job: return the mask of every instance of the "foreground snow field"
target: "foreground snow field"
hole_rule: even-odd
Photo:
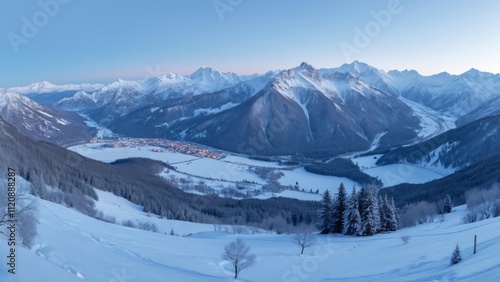
[[[23,282],[52,281],[56,282],[83,281],[123,282],[134,281],[234,281],[229,265],[220,258],[225,245],[240,236],[257,256],[256,265],[241,272],[238,281],[448,281],[500,281],[500,234],[500,217],[470,224],[461,224],[464,207],[455,208],[451,214],[446,215],[444,223],[439,221],[372,237],[353,237],[337,235],[314,235],[317,244],[306,249],[304,255],[299,255],[299,248],[291,242],[293,235],[280,235],[263,232],[235,234],[225,231],[214,231],[214,227],[210,225],[156,219],[143,213],[139,207],[109,193],[99,192],[100,200],[97,207],[108,215],[135,220],[155,222],[161,232],[155,233],[125,227],[96,220],[59,205],[39,199],[40,217],[39,233],[36,246],[31,250],[17,246],[17,273],[13,275],[7,272],[4,254],[0,268],[0,281],[18,281]],[[453,266],[449,265],[450,256],[457,242],[461,247],[463,261]],[[7,253],[7,243],[4,237],[0,237],[1,254]],[[478,235],[478,253],[473,255],[473,235]],[[409,244],[403,244],[401,238],[404,234],[410,237]],[[167,235],[172,227],[180,236]]]

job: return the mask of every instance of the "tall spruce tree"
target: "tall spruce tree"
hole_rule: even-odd
[[[335,233],[342,233],[344,225],[344,220],[345,212],[347,208],[347,200],[346,191],[343,183],[341,183],[338,189],[338,191],[335,202],[333,208],[333,221],[332,232]]]
[[[321,233],[321,234],[325,234],[329,233],[332,228],[332,202],[330,194],[328,190],[326,190],[323,195],[322,205],[319,217],[316,226]]]
[[[379,216],[380,220],[379,231],[386,231],[386,216],[388,211],[387,210],[387,205],[385,201],[383,200],[386,198],[382,198],[379,194],[378,200],[379,210]]]
[[[451,213],[451,211],[453,207],[451,199],[449,194],[447,194],[444,201],[443,208],[443,213]]]
[[[354,186],[352,192],[352,193],[348,200],[346,212],[345,211],[344,228],[343,233],[347,235],[357,236],[361,235],[361,228],[362,228],[360,215],[359,210],[358,194],[356,192]]]
[[[397,214],[396,208],[395,207],[393,197],[390,202],[387,197],[387,194],[383,199],[379,197],[379,202],[382,201],[381,210],[380,209],[381,219],[381,230],[386,231],[394,231],[398,228],[399,224]]]
[[[378,202],[375,190],[371,187],[366,188],[362,187],[362,193],[360,193],[360,208],[361,208],[360,212],[362,224],[362,235],[366,236],[370,236],[374,235],[378,232],[380,224],[379,209]]]

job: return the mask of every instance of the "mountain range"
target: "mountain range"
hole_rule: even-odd
[[[51,115],[58,113],[67,115],[68,111],[82,113],[104,126],[123,136],[146,137],[156,137],[192,141],[230,151],[255,155],[277,155],[301,153],[312,156],[332,156],[379,147],[390,148],[418,142],[434,137],[435,134],[422,135],[428,117],[416,114],[415,107],[404,101],[410,101],[457,121],[459,126],[499,113],[500,75],[482,72],[472,69],[460,75],[453,75],[444,72],[426,77],[413,70],[392,70],[387,72],[357,61],[335,68],[317,69],[306,63],[291,69],[243,76],[228,72],[222,72],[206,67],[201,68],[190,75],[167,74],[145,80],[131,81],[119,80],[110,84],[56,85],[45,82],[7,89],[3,93],[16,93],[24,95],[52,110]],[[57,139],[55,129],[50,132],[39,125],[39,129],[48,141]],[[23,120],[24,114],[10,119],[11,124]]]
[[[303,63],[298,67],[278,73],[263,89],[246,101],[230,109],[215,114],[202,116],[189,120],[183,120],[169,127],[169,137],[188,140],[234,151],[254,155],[278,155],[298,153],[304,153],[312,155],[337,154],[366,149],[370,147],[372,142],[379,133],[397,131],[402,132],[416,130],[419,122],[417,118],[413,117],[411,109],[397,98],[375,88],[349,74],[327,73],[322,76],[310,65]],[[393,142],[409,142],[406,134],[400,134]],[[409,133],[410,138],[415,136]]]
[[[496,115],[480,119],[443,133],[437,136],[414,145],[399,147],[388,152],[378,159],[377,164],[382,165],[393,164],[405,162],[427,167],[442,167],[456,170],[465,168],[471,165],[500,153],[500,115]]]

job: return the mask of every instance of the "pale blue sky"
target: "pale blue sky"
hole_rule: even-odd
[[[353,60],[359,60],[385,70],[396,69],[414,69],[426,75],[440,72],[461,73],[473,67],[483,71],[500,73],[500,1],[493,0],[477,1],[447,0],[443,1],[423,0],[342,1],[322,0],[180,0],[176,1],[162,0],[40,0],[46,3],[58,3],[55,13],[47,12],[35,1],[21,1],[3,0],[0,18],[0,87],[23,85],[44,80],[56,83],[108,82],[118,79],[141,79],[166,72],[189,74],[201,66],[210,66],[223,71],[231,71],[241,74],[262,73],[268,70],[294,67],[305,61],[318,68],[335,67]],[[390,14],[390,19],[378,24],[373,12],[383,11]],[[37,32],[27,29],[24,18],[34,24]],[[362,42],[358,30],[368,34]]]

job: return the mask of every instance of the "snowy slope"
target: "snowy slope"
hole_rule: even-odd
[[[498,96],[482,104],[478,107],[465,115],[460,117],[456,122],[458,126],[462,126],[480,119],[483,118],[500,114],[500,96]]]
[[[49,141],[58,144],[67,144],[90,139],[93,133],[87,127],[80,116],[73,113],[62,112],[46,106],[39,104],[25,96],[0,89],[0,118],[17,128],[23,134],[29,136],[35,139]]]
[[[33,250],[20,249],[18,274],[13,277],[5,271],[5,263],[1,264],[0,281],[38,282],[47,281],[47,276],[52,281],[179,281],[187,282],[206,281],[234,281],[229,264],[221,259],[222,248],[237,237],[242,238],[257,256],[256,264],[240,273],[239,281],[436,281],[497,281],[500,276],[500,262],[497,257],[500,250],[500,237],[496,232],[500,226],[500,217],[465,225],[460,222],[463,215],[463,207],[455,208],[451,214],[446,214],[444,223],[439,221],[372,237],[356,237],[333,235],[314,235],[317,244],[306,249],[304,255],[300,256],[298,246],[292,243],[292,235],[282,235],[261,233],[251,234],[233,234],[223,231],[213,231],[213,227],[200,228],[198,224],[185,223],[187,228],[192,225],[193,236],[185,237],[148,232],[107,223],[93,219],[61,206],[40,199],[40,220],[38,244]],[[457,242],[461,248],[463,261],[453,266],[449,265],[450,256]],[[123,209],[120,214],[133,218],[140,211]],[[472,255],[473,235],[478,235],[477,254]],[[103,197],[103,206],[117,200],[112,197]],[[404,234],[410,237],[409,244],[403,244],[401,238]],[[6,244],[4,237],[0,237],[0,244],[3,254]],[[117,215],[111,208],[103,208],[111,215]]]
[[[456,127],[455,124],[456,118],[449,116],[449,115],[438,112],[418,103],[402,97],[399,97],[399,99],[409,106],[414,111],[415,115],[419,117],[421,129],[418,131],[418,135],[421,139],[425,140],[438,135]]]

